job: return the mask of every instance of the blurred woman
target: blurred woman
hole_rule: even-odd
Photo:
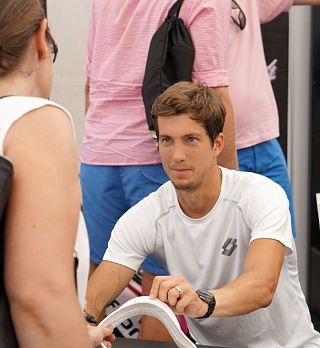
[[[1,329],[0,334],[1,347],[9,347],[18,346],[23,348],[52,347],[69,347],[86,348],[99,346],[103,339],[113,341],[112,328],[90,327],[90,336],[81,309],[85,295],[89,261],[88,242],[84,221],[80,212],[81,200],[73,126],[70,114],[62,107],[48,100],[52,86],[52,72],[58,49],[49,30],[43,9],[39,0],[0,0],[0,155],[4,156],[13,164],[14,172],[7,210],[4,240],[4,269],[4,283],[6,295],[1,293],[1,302],[7,295],[10,311],[7,321],[12,321],[17,342],[6,345],[8,333]]]

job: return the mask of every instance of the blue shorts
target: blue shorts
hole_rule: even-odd
[[[246,148],[237,151],[239,167],[240,171],[247,171],[257,173],[265,176],[277,183],[285,190],[289,202],[291,218],[292,230],[293,236],[296,237],[296,229],[294,213],[294,209],[291,186],[288,174],[286,162],[283,152],[276,138],[271,140]]]
[[[152,192],[157,190],[168,178],[161,164],[152,165],[130,166],[105,166],[81,164],[80,172],[83,200],[83,211],[88,231],[90,246],[90,255],[92,263],[99,264],[102,260],[112,231],[114,226],[120,217],[131,207]],[[143,269],[148,272],[158,275],[168,275],[168,272],[159,263],[154,256],[149,256],[143,264]]]

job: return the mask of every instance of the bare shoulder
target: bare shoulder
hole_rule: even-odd
[[[4,143],[4,151],[8,159],[17,160],[23,156],[32,159],[50,160],[56,157],[64,158],[69,160],[76,156],[76,149],[72,123],[69,116],[61,109],[55,106],[47,105],[26,114],[15,122],[9,130]]]

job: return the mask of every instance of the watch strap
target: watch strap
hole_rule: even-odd
[[[83,315],[85,319],[89,324],[94,325],[98,325],[98,322],[95,317],[91,315],[85,311],[83,311]]]
[[[210,292],[206,290],[200,289],[199,288],[196,292],[199,298],[204,302],[208,304],[208,309],[206,313],[201,317],[197,317],[196,319],[202,319],[210,317],[214,311],[216,305],[216,301],[214,295]]]

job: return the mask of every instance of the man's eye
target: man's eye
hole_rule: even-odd
[[[171,139],[168,137],[162,137],[160,141],[165,144],[171,142]]]
[[[188,137],[187,141],[188,139],[188,142],[197,142],[199,139],[193,136],[189,136],[191,137]]]

